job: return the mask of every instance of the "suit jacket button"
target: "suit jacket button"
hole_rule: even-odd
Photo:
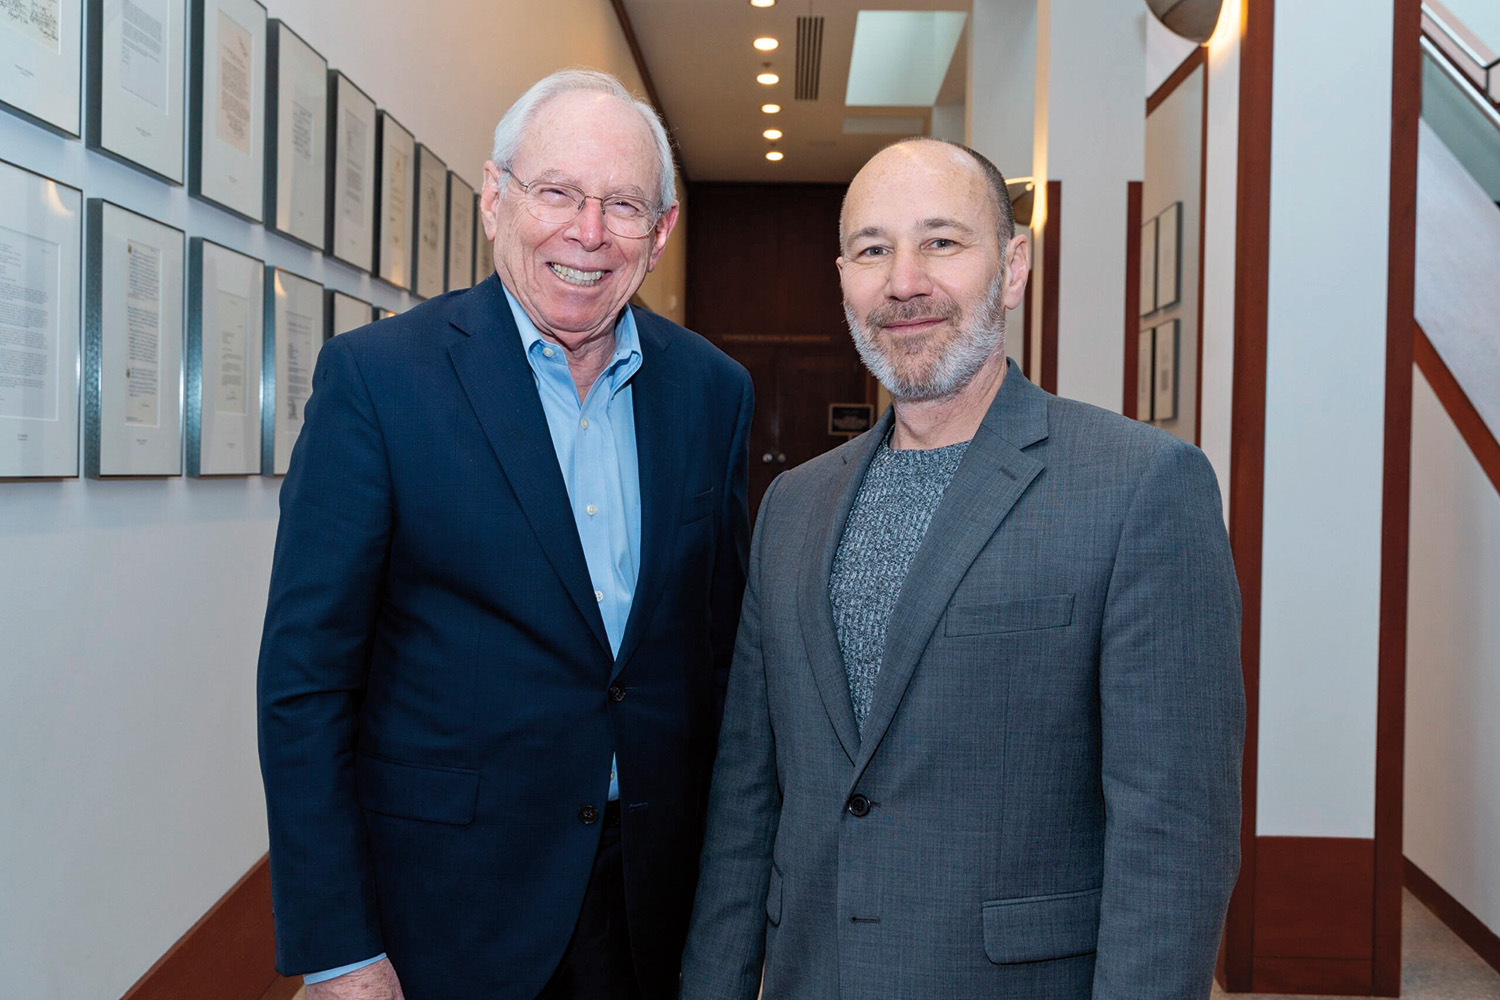
[[[612,684],[608,690],[608,694],[611,700],[617,703],[624,700],[626,692],[625,688],[619,684]]]
[[[590,803],[581,807],[578,812],[578,817],[581,822],[587,825],[595,823],[598,818],[598,811],[596,807]]]
[[[863,818],[869,814],[871,806],[870,800],[862,794],[855,794],[849,798],[846,807],[849,814],[857,818]]]

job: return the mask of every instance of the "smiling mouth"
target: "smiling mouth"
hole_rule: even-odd
[[[603,270],[595,270],[587,271],[575,269],[556,263],[548,263],[549,268],[564,281],[572,285],[583,287],[589,287],[598,284],[607,272]]]
[[[896,332],[906,332],[923,330],[944,322],[945,317],[928,317],[919,319],[907,320],[883,324],[884,329]]]

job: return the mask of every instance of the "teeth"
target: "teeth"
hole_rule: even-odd
[[[605,272],[601,270],[589,271],[581,271],[551,262],[550,267],[561,278],[571,284],[586,286],[595,284],[601,279]]]

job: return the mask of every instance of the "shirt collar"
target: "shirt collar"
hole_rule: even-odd
[[[638,330],[632,308],[626,305],[615,327],[615,352],[601,377],[610,379],[611,393],[619,391],[640,367],[642,360]],[[566,365],[565,355],[560,351],[555,351],[552,360],[543,356],[542,351],[548,345],[535,324],[508,288],[501,284],[511,311],[528,361],[534,372],[539,375],[538,366],[550,360]]]

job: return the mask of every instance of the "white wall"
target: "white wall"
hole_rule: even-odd
[[[1037,29],[1037,0],[974,0],[968,35],[966,100],[964,105],[966,143],[990,159],[1007,179],[1028,176],[1032,172]]]
[[[1494,723],[1500,716],[1500,597],[1500,498],[1419,370],[1414,379],[1407,683],[1404,854],[1495,932],[1500,932],[1500,730]]]
[[[1275,21],[1268,305],[1263,590],[1257,826],[1259,835],[1372,837],[1373,829],[1382,488],[1391,102],[1392,0],[1305,0],[1278,7]]]
[[[1198,46],[1192,40],[1183,38],[1166,28],[1156,16],[1147,16],[1146,21],[1146,81],[1145,92],[1148,97],[1157,90]]]
[[[123,993],[267,848],[254,733],[254,671],[275,527],[278,480],[255,477],[220,481],[158,480],[119,482],[0,483],[0,750],[0,993],[30,1000],[107,1000]],[[529,82],[552,69],[583,63],[614,72],[639,89],[632,60],[607,0],[560,0],[543,6],[518,0],[446,0],[413,9],[394,0],[268,0],[268,6],[472,182],[477,182],[494,121]],[[19,164],[392,309],[407,305],[405,296],[157,183],[1,113],[0,156]]]

